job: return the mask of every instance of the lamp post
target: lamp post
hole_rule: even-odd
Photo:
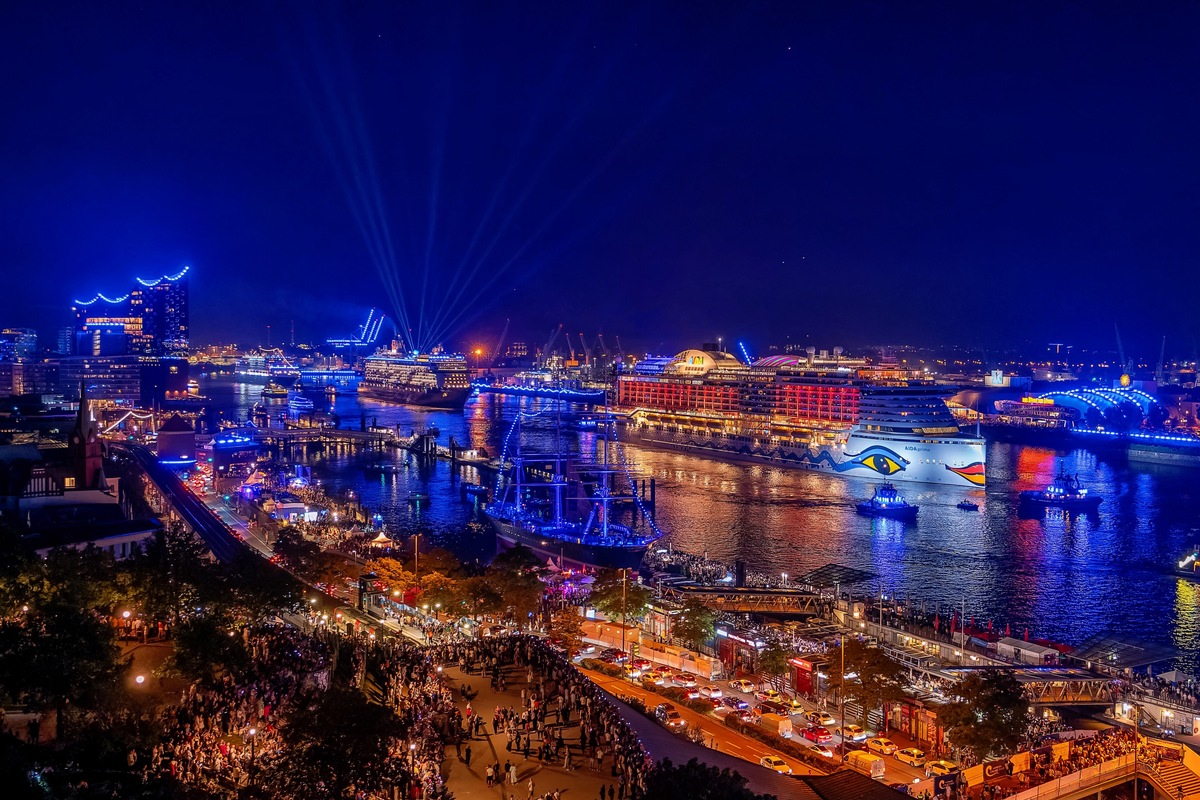
[[[622,594],[622,619],[621,642],[621,650],[624,654],[626,646],[626,596],[627,580],[627,568],[621,568]],[[626,673],[628,673],[629,658],[626,654]]]
[[[418,546],[421,533],[418,532],[413,535],[414,547],[414,577],[419,577],[419,551]]]
[[[255,741],[257,731],[255,727],[251,727],[248,731],[251,747],[251,756],[248,771],[248,782],[253,781],[253,774],[255,766]]]
[[[841,639],[839,650],[840,650],[841,668],[839,686],[839,706],[840,724],[841,748],[841,754],[844,760],[846,755],[845,736],[845,717],[844,698],[845,666],[845,637],[843,632]]]

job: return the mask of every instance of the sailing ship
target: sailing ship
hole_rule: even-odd
[[[530,453],[521,440],[522,413],[518,417],[505,440],[516,439],[515,453],[504,455],[495,493],[496,502],[484,510],[496,531],[499,545],[507,549],[519,545],[529,547],[539,558],[563,567],[637,568],[648,549],[663,534],[645,514],[643,527],[615,519],[613,506],[626,497],[613,490],[619,477],[630,481],[632,498],[636,496],[628,470],[618,452],[619,463],[611,457],[610,449],[619,447],[613,435],[596,438],[601,450],[598,464],[584,464],[562,447],[561,416],[556,420],[555,435],[556,447],[553,453]],[[613,420],[607,414],[603,423],[611,435]],[[640,504],[631,513],[636,520]],[[576,497],[568,496],[571,491],[579,491]]]

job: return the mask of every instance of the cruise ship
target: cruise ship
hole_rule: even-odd
[[[625,419],[626,437],[646,445],[689,451],[730,459],[772,463],[840,475],[899,482],[936,483],[976,489],[985,485],[985,448],[983,438],[961,431],[944,402],[953,391],[899,365],[873,365],[862,359],[842,358],[840,349],[820,354],[771,356],[748,364],[717,348],[687,350],[672,358],[647,359],[617,378],[617,404]]]
[[[471,391],[468,368],[464,355],[407,353],[394,349],[382,350],[364,360],[363,376],[358,386],[358,393],[365,397],[391,402],[440,409],[462,409]]]
[[[267,384],[274,383],[284,387],[289,386],[300,378],[300,370],[286,358],[280,349],[261,348],[256,351],[244,354],[237,359],[235,365],[235,374],[239,380],[249,383]]]

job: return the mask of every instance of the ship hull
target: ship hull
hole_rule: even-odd
[[[464,407],[471,390],[467,388],[436,389],[370,386],[360,383],[358,393],[363,397],[387,402],[435,409],[460,410]]]
[[[601,546],[540,536],[504,519],[489,515],[489,519],[496,532],[498,546],[502,549],[510,549],[518,545],[527,546],[541,561],[551,561],[563,568],[579,568],[583,567],[620,569],[625,568],[635,569],[640,566],[648,546],[644,545],[630,546]]]
[[[286,387],[293,385],[299,378],[299,374],[274,374],[252,370],[245,370],[237,369],[234,376],[238,382],[265,386],[271,382]]]
[[[722,460],[751,462],[814,471],[832,475],[893,482],[938,484],[966,488],[982,488],[985,484],[985,448],[983,439],[967,438],[933,440],[918,438],[872,436],[856,431],[850,434],[845,444],[837,447],[807,448],[755,443],[745,440],[657,430],[631,425],[622,429],[622,438],[646,446],[692,453]]]

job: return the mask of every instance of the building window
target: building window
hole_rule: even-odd
[[[64,480],[64,488],[69,489],[75,488],[75,477],[65,477]]]

